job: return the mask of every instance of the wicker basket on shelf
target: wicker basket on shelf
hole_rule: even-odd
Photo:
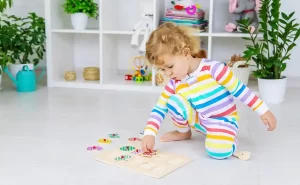
[[[66,71],[64,77],[66,81],[75,81],[76,79],[76,72],[74,71]]]
[[[250,68],[249,64],[246,63],[246,60],[239,55],[240,56],[234,55],[231,58],[230,62],[227,64],[231,69],[232,70],[234,75],[243,83],[246,85],[248,84],[250,73]]]
[[[85,80],[87,80],[91,81],[95,81],[100,79],[100,71],[98,67],[86,67],[85,69],[84,67],[83,76]]]

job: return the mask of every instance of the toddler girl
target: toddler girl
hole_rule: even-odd
[[[203,133],[206,135],[205,144],[206,151],[208,155],[216,159],[224,159],[233,155],[237,147],[237,138],[239,116],[234,101],[234,97],[238,99],[259,114],[264,124],[269,126],[268,130],[271,131],[276,128],[276,119],[265,103],[246,86],[234,76],[230,68],[223,63],[217,61],[192,57],[199,52],[200,42],[199,37],[193,36],[190,28],[178,26],[172,23],[165,23],[152,33],[146,45],[146,54],[147,60],[157,68],[164,71],[171,79],[165,88],[158,100],[151,113],[144,131],[144,136],[142,140],[142,147],[143,151],[152,151],[155,144],[155,138],[160,127],[167,112],[169,112],[177,131],[167,132],[161,137],[161,141],[165,142],[172,141],[186,140],[191,138],[191,128]]]

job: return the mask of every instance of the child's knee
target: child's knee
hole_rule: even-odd
[[[228,144],[218,144],[218,147],[212,147],[210,146],[206,143],[205,147],[206,149],[207,154],[211,157],[215,159],[220,159],[218,160],[226,159],[232,156],[234,152],[234,147],[235,149],[234,145],[228,146]]]

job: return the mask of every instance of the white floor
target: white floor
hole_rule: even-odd
[[[300,185],[300,161],[299,157],[300,147],[300,115],[299,110],[300,102],[299,98],[300,88],[290,88],[287,92],[287,98],[284,104],[271,107],[279,120],[277,130],[273,132],[268,132],[255,113],[242,104],[238,104],[240,109],[241,119],[239,137],[239,149],[251,151],[253,156],[249,162],[241,161],[234,158],[220,161],[209,158],[204,151],[204,136],[195,133],[190,141],[167,143],[156,142],[158,149],[186,155],[194,159],[194,161],[174,172],[158,180],[132,172],[98,162],[93,159],[93,154],[88,152],[85,148],[97,144],[98,139],[114,132],[119,133],[123,140],[108,147],[118,146],[127,142],[126,138],[137,136],[144,126],[150,112],[157,98],[157,94],[146,94],[126,92],[107,91],[76,89],[40,88],[37,92],[28,94],[19,94],[13,91],[10,85],[6,85],[0,92],[0,185],[113,185],[120,184],[137,185],[144,184],[215,185]],[[172,129],[171,122],[167,120],[159,134]]]

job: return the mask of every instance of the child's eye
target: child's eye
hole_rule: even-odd
[[[172,68],[173,66],[174,65],[170,66],[167,68]]]

